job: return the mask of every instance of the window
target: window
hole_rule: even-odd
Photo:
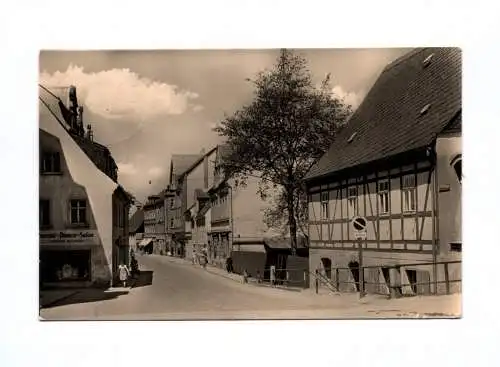
[[[39,202],[39,225],[41,228],[44,227],[49,227],[51,223],[50,216],[50,201],[48,200],[41,199]]]
[[[353,216],[357,215],[357,211],[358,193],[357,187],[353,187],[348,189],[348,214],[349,212],[351,216]]]
[[[174,228],[174,218],[171,218],[170,221],[170,227],[173,228]]]
[[[455,172],[459,182],[461,183],[462,179],[462,163],[461,154],[454,159],[453,160],[451,164]]]
[[[412,212],[416,211],[416,190],[415,175],[408,175],[403,177],[402,196],[403,204],[403,208],[404,212]]]
[[[389,213],[389,183],[388,179],[383,181],[378,182],[378,190],[379,210],[379,214],[385,214]]]
[[[86,224],[86,211],[87,209],[85,200],[71,200],[71,212],[70,214],[71,224]]]
[[[55,173],[59,173],[61,172],[60,161],[60,154],[57,152],[43,152],[42,155],[41,164],[40,169],[42,173],[46,174]]]
[[[328,199],[329,201],[329,196],[328,192],[324,192],[326,193],[321,193],[321,218],[324,219],[328,219],[329,217],[329,204]]]
[[[171,198],[170,201],[170,208],[174,208],[174,204],[175,204],[174,198]]]

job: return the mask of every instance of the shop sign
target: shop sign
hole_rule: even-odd
[[[86,244],[98,244],[98,232],[95,230],[65,230],[63,231],[46,231],[40,232],[40,243],[45,244],[79,244],[77,243]]]

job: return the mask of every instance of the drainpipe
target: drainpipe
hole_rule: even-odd
[[[438,283],[438,274],[437,259],[438,255],[439,235],[439,230],[438,191],[439,187],[438,182],[437,158],[436,160],[437,154],[435,150],[436,141],[433,146],[429,146],[427,152],[430,161],[434,170],[432,178],[432,189],[433,211],[433,235],[432,244],[433,266],[434,280],[433,278],[434,288],[434,294],[438,293],[437,289]]]

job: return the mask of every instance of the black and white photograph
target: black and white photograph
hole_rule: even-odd
[[[41,50],[39,56],[38,101],[39,235],[39,316],[42,321],[81,320],[290,320],[457,318],[462,317],[462,50],[458,47],[409,47],[405,48],[309,48],[114,50]]]

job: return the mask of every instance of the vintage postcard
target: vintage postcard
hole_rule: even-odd
[[[41,320],[171,320],[437,318],[461,318],[462,260],[462,54],[460,48],[340,49],[182,50],[77,51],[45,50],[40,52],[39,93],[39,283]]]

